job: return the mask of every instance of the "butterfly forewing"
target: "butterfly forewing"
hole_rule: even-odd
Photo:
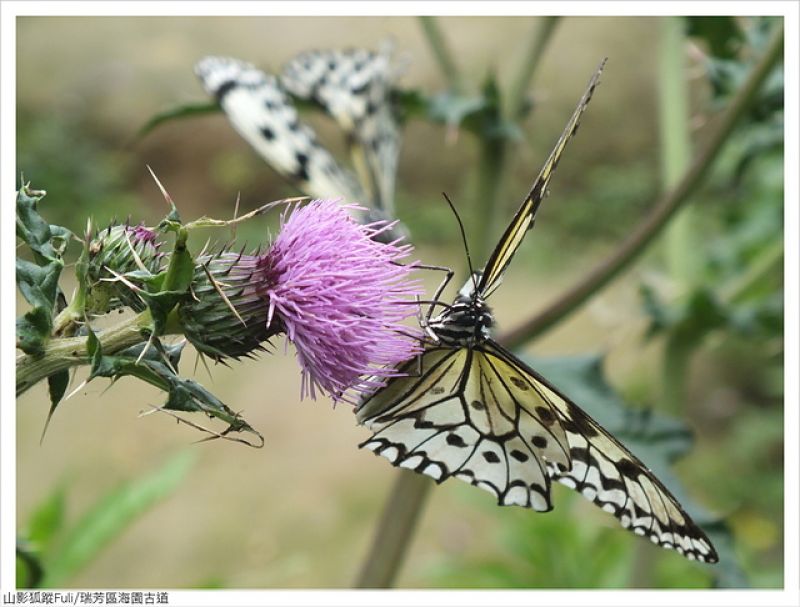
[[[536,213],[547,192],[552,175],[568,142],[578,129],[581,117],[586,108],[599,81],[605,62],[603,61],[589,82],[588,86],[556,144],[539,173],[528,195],[522,204],[491,255],[484,269],[478,289],[484,298],[488,297],[498,286],[507,267],[523,240],[528,230],[532,227]]]
[[[300,98],[314,100],[333,117],[348,136],[348,144],[354,165],[370,192],[373,203],[388,217],[394,217],[393,202],[400,138],[390,102],[391,85],[397,71],[392,67],[390,48],[378,53],[361,49],[353,49],[342,51],[308,51],[296,57],[284,67],[281,82],[290,93]]]
[[[225,57],[207,57],[196,64],[195,71],[207,92],[216,98],[236,130],[272,167],[303,191],[313,196],[323,198],[344,198],[348,201],[363,203],[365,196],[354,176],[341,168],[330,154],[319,144],[313,131],[299,121],[296,109],[290,103],[275,78],[257,69],[248,63]]]

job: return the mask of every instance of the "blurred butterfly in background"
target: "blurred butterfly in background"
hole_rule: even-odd
[[[341,198],[345,202],[357,202],[370,209],[362,219],[366,223],[376,220],[393,220],[395,179],[400,145],[400,136],[391,105],[391,89],[401,70],[392,64],[391,47],[386,45],[379,52],[357,49],[342,51],[311,51],[303,53],[286,64],[280,77],[270,75],[245,62],[233,58],[210,56],[197,63],[195,71],[207,92],[215,98],[241,136],[279,173],[304,193],[317,198]],[[290,96],[317,104],[332,117],[343,131],[357,176],[339,165],[331,153],[320,144],[313,129],[300,121]],[[400,229],[386,235],[391,239],[399,235]]]
[[[551,510],[551,480],[557,481],[577,491],[619,520],[623,526],[663,547],[673,549],[690,559],[713,563],[719,559],[707,536],[689,517],[675,498],[641,461],[553,385],[489,336],[495,319],[486,301],[499,285],[510,262],[533,222],[566,144],[578,129],[579,121],[599,81],[604,61],[591,79],[586,90],[528,194],[481,272],[473,272],[451,306],[432,318],[432,306],[422,326],[428,334],[423,354],[400,365],[385,387],[364,398],[357,409],[357,420],[375,433],[360,445],[388,459],[394,465],[428,475],[439,483],[453,476],[495,494],[500,505],[518,505],[542,512]]]

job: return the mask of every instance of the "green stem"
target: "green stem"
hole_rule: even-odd
[[[692,154],[689,126],[688,85],[686,78],[685,60],[684,18],[675,16],[661,19],[661,29],[659,110],[662,180],[664,192],[677,184],[690,162]],[[675,216],[666,232],[664,241],[667,266],[670,277],[687,287],[699,281],[699,258],[695,253],[693,227],[696,220],[693,207],[686,207]]]
[[[534,31],[529,39],[529,47],[517,76],[510,88],[508,96],[507,116],[512,120],[520,119],[524,113],[529,86],[543,54],[559,21],[560,16],[545,16],[537,20]]]
[[[376,535],[368,555],[364,562],[356,583],[358,588],[387,588],[393,586],[409,545],[410,537],[421,513],[425,499],[434,482],[427,477],[410,471],[399,471],[378,526]]]
[[[686,80],[685,63],[684,17],[665,17],[661,22],[659,116],[663,191],[668,191],[678,183],[691,159],[691,142],[689,132],[688,88]],[[684,289],[690,288],[699,278],[699,260],[693,238],[694,209],[686,207],[676,214],[667,228],[664,241],[666,261],[670,277]],[[676,414],[681,410],[686,399],[688,366],[694,347],[689,345],[682,336],[677,335],[665,340],[662,364],[662,396],[666,409]]]
[[[691,337],[680,333],[672,335],[665,340],[662,365],[662,397],[664,402],[665,410],[677,415],[683,408],[686,400],[688,371],[692,355],[702,340],[702,334]]]
[[[549,330],[573,312],[615,278],[638,257],[665,226],[673,215],[689,198],[700,184],[722,148],[732,133],[737,122],[749,108],[764,81],[783,55],[783,25],[775,30],[766,51],[725,111],[705,145],[676,186],[666,193],[655,203],[653,210],[615,252],[591,270],[545,309],[500,338],[507,347],[517,347]]]
[[[470,240],[473,263],[477,263],[487,258],[491,248],[491,241],[494,230],[494,219],[505,172],[507,144],[505,140],[497,138],[485,138],[480,141],[478,166],[477,183],[471,216],[478,220],[470,223]]]
[[[463,84],[462,79],[451,52],[441,31],[435,18],[431,16],[420,16],[419,19],[424,34],[427,41],[443,75],[444,75],[449,87],[452,91],[459,92],[463,90]]]
[[[87,348],[87,336],[53,339],[46,344],[44,354],[40,356],[22,355],[16,359],[16,391],[17,397],[40,381],[53,374],[76,366],[90,364],[90,360]],[[106,330],[96,333],[105,354],[112,354],[146,340],[152,323],[149,311],[145,311],[134,317]]]

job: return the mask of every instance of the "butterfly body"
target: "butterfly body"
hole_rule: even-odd
[[[606,430],[546,379],[490,337],[495,318],[486,301],[500,284],[509,263],[532,224],[564,147],[578,127],[579,120],[599,80],[601,64],[529,192],[482,271],[472,274],[451,305],[425,323],[427,337],[423,354],[402,363],[384,387],[365,397],[356,411],[357,419],[374,434],[360,445],[389,460],[393,465],[425,474],[439,483],[453,477],[493,493],[501,506],[518,505],[542,512],[552,510],[551,485],[554,480],[576,491],[619,520],[621,525],[661,546],[672,549],[692,560],[715,562],[719,559],[710,541],[653,473]]]
[[[428,326],[437,343],[452,347],[472,347],[490,338],[491,330],[495,322],[491,309],[483,299],[477,298],[465,301],[458,299],[447,309],[429,322]]]

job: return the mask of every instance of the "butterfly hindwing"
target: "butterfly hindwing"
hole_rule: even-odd
[[[565,466],[569,460],[565,433],[554,421],[557,414],[516,371],[508,374],[505,361],[491,353],[469,348],[455,349],[429,346],[421,357],[421,373],[414,373],[416,358],[397,370],[411,375],[392,378],[386,387],[365,400],[357,412],[358,420],[375,433],[361,445],[390,460],[393,465],[414,470],[432,477],[438,482],[455,477],[493,493],[501,505],[520,505],[542,511],[551,510],[550,483],[546,461],[559,461]]]
[[[355,202],[364,201],[364,193],[353,176],[339,166],[331,155],[319,144],[313,131],[299,120],[296,109],[288,100],[276,78],[245,62],[230,58],[214,56],[203,58],[194,69],[207,92],[216,98],[236,130],[274,169],[311,196],[322,198],[342,198]]]
[[[528,231],[532,226],[539,207],[547,192],[552,175],[568,142],[577,132],[582,114],[587,107],[598,84],[605,62],[603,61],[590,80],[582,97],[536,179],[529,193],[504,233],[484,268],[482,278],[477,288],[484,298],[488,297],[498,286],[507,267]]]
[[[557,414],[558,424],[565,431],[570,453],[571,465],[565,468],[553,462],[548,462],[548,472],[553,479],[578,492],[599,507],[615,516],[623,526],[665,548],[673,548],[688,558],[715,563],[718,557],[710,541],[682,508],[677,500],[643,463],[598,423],[545,379],[509,352],[491,340],[484,345],[499,358],[512,362],[535,388],[539,396],[548,403]]]

